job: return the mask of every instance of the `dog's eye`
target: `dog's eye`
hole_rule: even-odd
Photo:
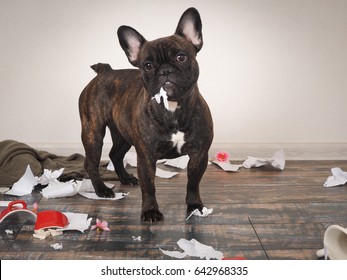
[[[178,54],[176,58],[177,61],[180,62],[185,62],[187,60],[187,56],[184,54]]]
[[[146,64],[145,62],[144,69],[147,71],[151,71],[153,68],[153,64],[149,62],[147,62]]]

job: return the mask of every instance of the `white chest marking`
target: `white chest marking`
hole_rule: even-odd
[[[185,144],[184,137],[185,134],[183,132],[179,131],[177,133],[173,134],[172,133],[171,140],[173,142],[173,146],[176,147],[178,152],[181,153],[181,149],[184,144]]]

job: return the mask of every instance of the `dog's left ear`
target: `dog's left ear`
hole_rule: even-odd
[[[137,64],[138,54],[141,48],[146,41],[146,40],[141,34],[131,27],[127,26],[120,26],[117,31],[119,42],[122,48],[125,52],[127,56],[129,61],[132,65],[137,67],[138,65]]]
[[[184,12],[179,21],[175,34],[180,36],[191,42],[194,46],[197,52],[201,49],[203,45],[202,28],[202,24],[200,16],[198,11],[194,8],[189,8]]]

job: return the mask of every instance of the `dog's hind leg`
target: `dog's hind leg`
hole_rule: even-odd
[[[102,150],[103,143],[103,139],[105,134],[105,127],[100,128],[97,132],[93,129],[94,125],[91,125],[86,122],[82,122],[82,136],[82,140],[85,150],[86,157],[85,162],[85,168],[91,180],[96,193],[100,197],[106,197],[110,198],[115,196],[114,192],[106,186],[102,180],[99,172],[99,168]]]
[[[131,144],[128,143],[120,133],[114,123],[110,123],[108,126],[110,130],[111,135],[113,144],[112,148],[109,154],[109,156],[114,166],[116,172],[121,183],[125,185],[138,185],[138,181],[137,178],[127,172],[124,167],[123,160],[125,155],[129,150],[131,148]]]

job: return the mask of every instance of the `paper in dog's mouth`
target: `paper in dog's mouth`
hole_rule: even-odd
[[[151,98],[154,99],[155,99],[159,105],[162,101],[163,103],[165,108],[170,111],[174,112],[176,110],[178,103],[179,102],[174,101],[170,101],[169,102],[167,93],[165,90],[163,86],[159,89],[161,90]]]

